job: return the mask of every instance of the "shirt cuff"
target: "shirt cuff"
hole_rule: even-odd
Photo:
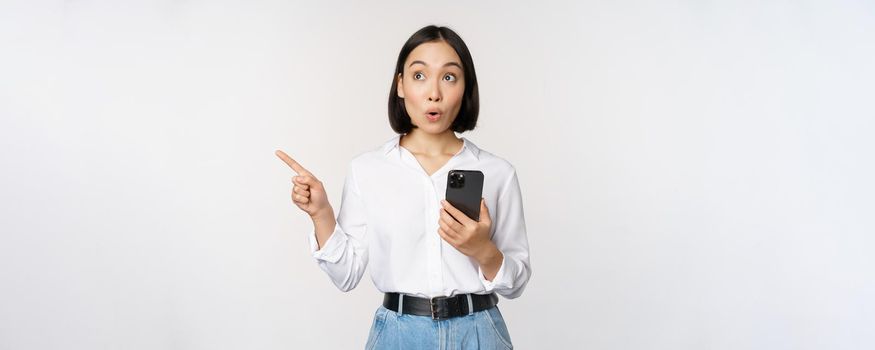
[[[342,257],[347,241],[348,240],[338,224],[329,238],[325,243],[321,250],[319,250],[315,229],[308,235],[311,254],[315,259],[332,263],[336,263]]]
[[[507,263],[509,258],[505,253],[500,267],[492,281],[487,280],[484,276],[484,272],[481,267],[478,267],[478,277],[485,288],[487,293],[497,289],[499,290],[512,288],[512,271],[508,271],[513,267]]]

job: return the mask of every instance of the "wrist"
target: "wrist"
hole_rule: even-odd
[[[311,215],[311,220],[315,223],[313,224],[320,223],[330,222],[335,220],[334,215],[333,208],[330,206],[316,212]]]
[[[475,258],[480,265],[487,265],[502,257],[502,253],[501,252],[494,243],[490,241],[489,243]]]

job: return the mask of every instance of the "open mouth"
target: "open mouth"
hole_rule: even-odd
[[[441,115],[440,111],[433,109],[431,110],[429,110],[426,114],[427,119],[432,122],[434,122],[438,120],[441,116]]]

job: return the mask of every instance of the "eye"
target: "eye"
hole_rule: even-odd
[[[454,82],[452,81],[456,81],[457,78],[456,77],[454,74],[447,74],[446,76],[445,74],[444,80]]]
[[[414,79],[416,80],[420,80],[424,78],[424,75],[420,72],[416,72],[413,76]]]

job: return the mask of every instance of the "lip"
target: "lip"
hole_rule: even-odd
[[[442,112],[437,108],[432,107],[427,110],[425,114],[426,117],[429,121],[434,122],[438,120],[439,120],[442,115]],[[436,113],[434,114],[431,113]]]

